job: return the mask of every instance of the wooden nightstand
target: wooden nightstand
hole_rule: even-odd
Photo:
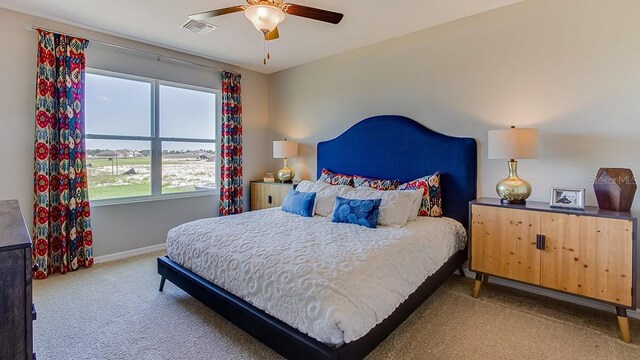
[[[291,189],[295,189],[298,183],[297,182],[291,183],[270,182],[256,181],[252,181],[250,189],[250,203],[251,211],[264,209],[281,206],[286,194]]]
[[[481,198],[470,202],[470,270],[477,273],[473,293],[474,297],[478,297],[482,283],[487,281],[489,275],[517,281],[603,302],[616,307],[622,340],[630,342],[629,326],[626,309],[636,309],[637,220],[632,213],[602,210],[596,207],[587,207],[584,211],[552,208],[546,203],[528,201],[525,205],[502,205],[499,199]]]

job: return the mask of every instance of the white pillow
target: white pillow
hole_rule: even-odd
[[[417,219],[422,202],[422,200],[424,193],[424,189],[418,189],[416,190],[401,190],[404,191],[410,192],[414,193],[414,199],[411,211],[409,215],[408,221],[412,221]]]
[[[310,192],[310,190],[313,186],[316,183],[308,180],[303,180],[297,185],[296,190],[304,192]]]
[[[414,207],[414,202],[417,195],[415,191],[410,191],[390,190],[382,191],[374,189],[367,189],[363,188],[359,189],[348,187],[340,196],[345,198],[362,200],[367,199],[382,199],[378,224],[390,226],[395,225],[402,226],[406,224]]]
[[[316,192],[315,209],[315,214],[322,216],[330,216],[333,212],[337,196],[343,196],[343,193],[349,189],[353,189],[352,187],[344,185],[331,185],[323,181],[312,182],[304,180],[297,186],[296,190],[304,192]]]

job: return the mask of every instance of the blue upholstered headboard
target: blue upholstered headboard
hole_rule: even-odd
[[[468,223],[468,202],[476,198],[477,172],[477,146],[474,138],[459,138],[437,133],[410,119],[402,116],[387,115],[368,118],[359,122],[334,139],[318,143],[317,149],[317,173],[319,177],[323,167],[337,173],[351,174],[384,179],[399,179],[403,183],[439,171],[441,175],[441,184],[443,196],[443,216],[454,218],[467,227]]]

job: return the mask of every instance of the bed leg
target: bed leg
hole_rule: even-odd
[[[162,275],[160,282],[159,291],[162,292],[165,284],[166,278],[163,276]]]
[[[463,277],[466,277],[464,270],[462,266],[461,265],[458,269],[459,275]]]
[[[478,298],[479,296],[483,278],[483,275],[480,273],[476,273],[475,281],[474,283],[473,296],[474,298]]]

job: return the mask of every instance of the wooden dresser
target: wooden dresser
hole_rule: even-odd
[[[35,309],[32,305],[32,261],[31,240],[17,200],[0,201],[0,337],[0,359],[32,359],[36,357],[33,352],[32,321],[35,317]]]
[[[629,343],[630,337],[626,309],[636,309],[637,219],[629,212],[617,212],[602,210],[596,207],[587,207],[584,211],[552,208],[548,204],[539,202],[528,202],[524,205],[502,205],[499,199],[481,198],[470,203],[470,270],[476,272],[476,281],[474,287],[474,297],[478,296],[483,282],[490,276],[495,276],[600,301],[616,307],[622,339]]]
[[[252,181],[250,191],[250,201],[251,211],[259,210],[281,206],[284,199],[287,193],[290,189],[295,189],[297,183],[264,182],[261,181]]]

